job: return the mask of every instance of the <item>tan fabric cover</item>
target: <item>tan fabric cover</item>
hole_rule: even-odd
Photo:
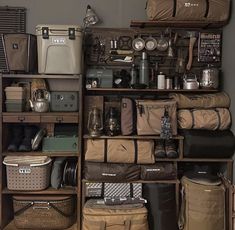
[[[176,93],[170,94],[170,97],[174,99],[177,103],[178,110],[179,109],[187,109],[191,108],[195,109],[200,108],[214,108],[218,107],[223,108],[229,108],[230,106],[230,99],[228,95],[224,92],[219,92],[221,93],[209,94],[194,94],[188,95]]]
[[[148,0],[146,9],[148,18],[151,20],[162,21],[186,21],[190,20],[195,21],[224,21],[228,20],[230,9],[230,0],[209,0],[209,9],[207,17],[205,18],[206,9],[207,5],[205,0],[177,0],[176,13],[174,18],[173,15],[173,10],[174,5],[172,0]]]
[[[231,124],[231,116],[229,110],[225,108],[217,108],[218,113],[214,109],[208,110],[192,110],[192,111],[184,109],[180,110],[178,110],[178,125],[180,129],[195,129],[220,130],[224,130],[229,129],[229,128]],[[219,117],[218,115],[219,112]]]
[[[103,204],[98,205],[93,203],[97,200],[89,200],[85,205],[83,211],[83,218],[82,229],[85,230],[148,230],[147,209],[141,205],[123,205],[107,206]]]
[[[173,135],[177,135],[177,129],[176,102],[173,100],[136,100],[137,110],[137,134],[140,135],[160,135],[161,131],[161,118],[164,116],[165,108],[167,108],[171,119],[172,131]]]
[[[135,159],[135,149],[133,140],[121,139],[107,139],[107,162],[112,163],[134,163]],[[104,153],[105,139],[88,139],[85,143],[85,160],[93,162],[104,162]],[[154,142],[151,140],[137,140],[137,151],[138,157],[137,164],[151,164],[155,162],[154,157]]]
[[[179,225],[180,229],[187,230],[225,230],[225,188],[222,184],[218,186],[212,185],[203,185],[195,183],[191,181],[187,178],[183,176],[182,181],[182,187],[184,195],[182,199],[182,204],[180,212]]]

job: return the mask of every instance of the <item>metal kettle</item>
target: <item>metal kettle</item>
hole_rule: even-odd
[[[183,89],[198,89],[199,87],[199,82],[198,82],[196,74],[190,73],[186,74],[184,74],[183,79]]]
[[[219,70],[216,68],[210,65],[208,65],[208,68],[204,69],[202,72],[202,76],[200,80],[200,84],[201,88],[213,89],[217,89],[219,85]]]
[[[48,91],[44,89],[37,89],[33,94],[33,100],[29,100],[30,104],[31,107],[33,111],[38,112],[48,112],[49,110],[49,105],[50,95]]]

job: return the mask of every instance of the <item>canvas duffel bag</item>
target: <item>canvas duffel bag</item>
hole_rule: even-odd
[[[153,165],[141,165],[141,180],[151,181],[158,180],[165,180],[176,179],[177,175],[177,173],[175,165],[172,163],[156,163]]]
[[[140,169],[139,165],[129,164],[119,164],[105,163],[85,162],[84,169],[84,178],[87,180],[95,182],[101,182],[99,181],[106,182],[121,182],[125,181],[126,182],[139,180],[140,176]]]
[[[177,102],[177,105],[178,109],[193,109],[212,108],[229,108],[230,106],[230,99],[228,95],[224,92],[218,92],[220,93],[208,94],[197,94],[187,95],[183,94],[175,93],[170,94],[169,96]]]
[[[28,229],[66,229],[73,225],[76,219],[76,213],[75,200],[73,196],[41,196],[43,195],[37,196],[32,195],[30,196],[13,196],[14,220],[15,225],[17,228]]]
[[[217,185],[210,185],[208,182],[208,185],[198,183],[191,180],[184,176],[181,181],[182,187],[182,200],[179,221],[179,228],[185,230],[226,230],[225,221],[225,188],[223,184]]]
[[[194,129],[196,130],[182,130],[180,131],[180,135],[184,136],[184,140],[183,151],[184,157],[195,158],[228,158],[232,156],[233,156],[235,149],[235,138],[233,134],[230,130],[219,131],[203,130],[198,130]]]
[[[216,22],[224,22],[228,20],[230,11],[230,0],[186,0],[188,1],[182,0],[174,0],[176,1],[168,0],[148,0],[146,9],[149,20],[166,21],[189,21]]]
[[[173,100],[136,100],[137,112],[137,134],[140,135],[160,135],[162,130],[162,118],[164,115],[166,110],[168,113],[170,118],[172,134],[177,136],[177,123],[176,108],[177,110],[176,102]]]
[[[178,127],[181,129],[196,129],[217,130],[224,130],[229,129],[229,128],[231,124],[231,116],[230,111],[226,108],[217,108],[213,109],[194,109],[190,110],[184,109],[178,110],[177,114],[178,118]]]
[[[108,206],[103,203],[103,201],[97,200],[88,200],[85,205],[83,211],[83,218],[82,229],[85,230],[148,230],[147,209],[141,204],[118,205],[114,205]]]
[[[149,164],[155,163],[154,154],[154,140],[138,140],[116,139],[87,139],[85,143],[85,160],[91,162],[126,163]]]
[[[147,202],[146,206],[148,210],[148,215],[149,229],[152,230],[178,230],[177,223],[176,206],[175,185],[171,184],[160,184],[148,183],[143,185],[143,198],[147,200]]]

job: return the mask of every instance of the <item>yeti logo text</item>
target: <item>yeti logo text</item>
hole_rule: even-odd
[[[197,3],[193,3],[188,2],[184,3],[184,6],[187,7],[198,7],[200,5]]]

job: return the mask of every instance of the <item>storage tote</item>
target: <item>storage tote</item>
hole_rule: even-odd
[[[58,196],[52,195],[54,196],[13,196],[14,220],[15,225],[17,228],[30,229],[66,229],[70,227],[75,221],[76,212],[75,205],[75,199],[71,196]]]
[[[8,86],[10,87],[5,87],[4,91],[5,91],[7,101],[8,100],[21,100],[25,99],[26,95],[26,91],[24,87],[14,86]]]
[[[82,56],[82,38],[83,36],[81,27],[77,25],[38,25],[36,28],[37,41],[38,49],[38,72],[41,74],[81,74],[82,70],[81,64]]]
[[[15,71],[27,73],[36,73],[37,71],[37,47],[36,36],[31,34],[21,33],[13,33],[11,34],[3,34],[4,48],[5,55],[7,59],[7,63],[9,71]]]
[[[23,190],[21,191],[41,190],[46,189],[49,185],[50,180],[51,158],[44,156],[8,156],[4,158],[3,164],[6,165],[7,181],[7,188],[10,190]]]

